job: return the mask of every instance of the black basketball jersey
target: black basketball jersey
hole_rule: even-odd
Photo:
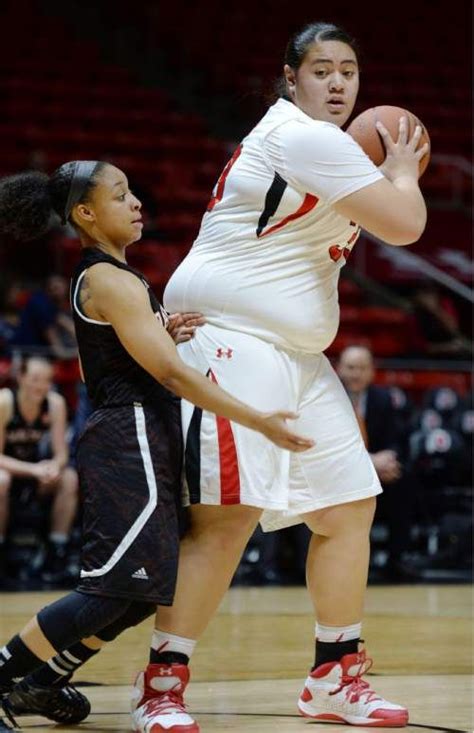
[[[13,398],[13,409],[12,416],[5,428],[5,444],[3,454],[19,460],[29,462],[39,462],[44,455],[44,447],[50,428],[50,416],[48,398],[44,399],[40,406],[38,415],[32,422],[28,422],[22,415],[19,410],[17,390],[12,390]]]
[[[86,316],[81,309],[79,295],[81,284],[87,269],[98,263],[109,263],[116,267],[130,272],[140,279],[148,291],[151,309],[165,326],[167,321],[167,315],[143,276],[133,268],[96,248],[86,248],[83,252],[83,256],[75,271],[71,284],[71,303],[79,351],[88,394],[95,409],[131,405],[136,402],[158,406],[160,401],[173,399],[177,399],[136,362],[123,346],[117,336],[111,324],[94,320]]]

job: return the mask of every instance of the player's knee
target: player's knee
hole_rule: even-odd
[[[102,629],[115,621],[124,614],[130,605],[130,601],[126,599],[96,596],[74,591],[41,610],[37,616],[38,623],[44,635],[49,642],[57,651],[61,651],[77,641],[97,634]]]
[[[334,537],[342,534],[347,537],[351,534],[361,534],[368,535],[372,524],[376,505],[376,501],[375,497],[370,497],[361,500],[329,507],[307,515],[307,524],[314,533],[326,537]]]
[[[155,613],[156,609],[156,605],[152,603],[134,601],[129,607],[122,616],[108,626],[103,629],[96,634],[97,638],[103,641],[108,642],[112,641],[127,629],[137,625]]]
[[[7,497],[11,488],[12,480],[10,473],[4,470],[5,469],[0,469],[0,497],[3,498]]]

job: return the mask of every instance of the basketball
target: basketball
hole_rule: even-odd
[[[405,109],[394,106],[385,105],[367,109],[356,117],[347,129],[347,133],[351,135],[376,165],[381,165],[385,159],[386,153],[383,141],[376,127],[376,122],[380,121],[386,128],[394,140],[398,140],[399,121],[401,116],[406,115],[408,119],[408,138],[411,139],[417,124],[421,126],[422,130],[419,147],[423,146],[426,142],[430,145],[430,138],[424,125],[414,114]],[[430,149],[419,162],[419,177],[423,174],[430,160]]]

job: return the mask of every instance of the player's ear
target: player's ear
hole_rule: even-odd
[[[89,205],[85,204],[79,204],[74,207],[73,213],[75,214],[74,218],[80,227],[81,222],[86,223],[92,223],[95,219],[95,214],[93,210]]]
[[[284,75],[288,91],[289,91],[290,95],[294,95],[296,84],[296,72],[292,67],[285,63],[284,68]]]

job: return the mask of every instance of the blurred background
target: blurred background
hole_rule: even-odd
[[[457,582],[470,579],[472,512],[471,441],[474,428],[471,368],[472,257],[471,252],[472,209],[471,2],[458,0],[448,10],[445,3],[425,0],[395,8],[332,1],[322,16],[308,0],[289,5],[281,0],[204,0],[200,3],[171,3],[154,0],[88,2],[84,0],[3,0],[0,12],[0,176],[28,169],[50,172],[64,162],[77,159],[107,159],[123,169],[145,210],[144,239],[130,250],[129,263],[142,270],[160,297],[168,278],[192,245],[214,183],[238,142],[264,113],[281,70],[284,49],[290,34],[311,20],[338,22],[353,33],[361,44],[361,89],[355,114],[375,104],[392,104],[410,109],[423,121],[431,136],[432,158],[421,184],[429,206],[428,226],[419,242],[407,248],[388,247],[361,236],[343,273],[340,285],[341,328],[328,353],[344,377],[348,347],[356,345],[369,349],[356,352],[366,363],[348,367],[361,370],[358,387],[345,378],[348,391],[377,395],[385,431],[366,415],[369,447],[386,489],[373,527],[370,582]],[[49,357],[54,363],[53,389],[64,396],[69,414],[65,438],[71,446],[70,468],[74,470],[74,444],[90,408],[80,384],[68,302],[68,280],[80,254],[73,229],[58,226],[43,240],[22,244],[0,238],[0,387],[16,390],[24,357],[32,354]],[[50,558],[54,496],[41,494],[34,481],[0,488],[10,513],[0,548],[5,588],[63,587],[75,583],[80,543],[80,503],[61,552]],[[304,583],[303,566],[307,537],[303,527],[270,535],[254,534],[234,579],[235,585]],[[45,435],[35,461],[52,454]],[[389,451],[398,467],[390,472],[380,453]]]

